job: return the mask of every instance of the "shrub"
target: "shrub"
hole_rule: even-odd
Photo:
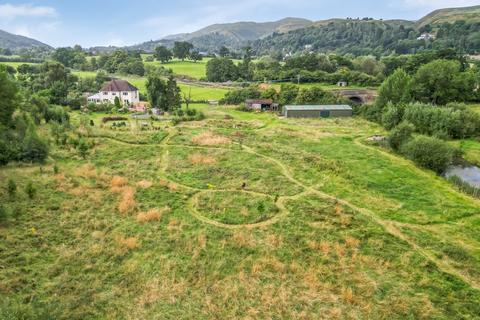
[[[112,121],[128,121],[128,118],[122,117],[106,117],[102,118],[102,123],[106,123]]]
[[[407,105],[403,119],[412,123],[415,127],[418,133],[429,135],[445,136],[449,138],[463,138],[473,136],[478,134],[480,130],[480,116],[472,111],[464,108],[460,105],[455,105],[451,104],[447,107],[440,107],[427,104],[416,103]]]
[[[445,171],[449,165],[453,164],[456,158],[460,156],[460,151],[441,140],[436,138],[424,136],[419,136],[406,143],[401,147],[401,152],[410,159],[420,166],[434,171],[438,173],[441,173]]]
[[[393,129],[388,137],[388,141],[389,145],[392,149],[396,151],[400,150],[401,146],[410,140],[411,140],[413,134],[415,130],[415,127],[411,124],[407,122],[403,122]]]
[[[29,198],[29,199],[33,199],[35,196],[37,191],[32,182],[30,182],[26,185],[25,190],[25,192]]]
[[[226,93],[223,99],[221,99],[219,103],[223,105],[236,105],[244,102],[248,99],[258,99],[261,97],[261,93],[256,86],[252,86],[251,87],[230,91]]]
[[[33,127],[29,128],[23,141],[22,148],[22,153],[21,157],[23,161],[36,162],[43,162],[47,158],[48,154],[48,145],[41,139],[37,135]]]
[[[4,206],[0,204],[0,223],[5,222],[8,218],[9,215],[8,214],[7,210]]]
[[[382,118],[382,125],[388,130],[390,130],[398,125],[402,120],[404,111],[404,107],[400,105],[396,105],[392,103],[388,103],[383,113]]]
[[[10,179],[9,179],[7,187],[7,190],[9,197],[13,198],[15,195],[17,190],[17,186],[14,180]]]

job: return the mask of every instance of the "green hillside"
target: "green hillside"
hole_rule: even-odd
[[[4,31],[0,30],[0,48],[13,50],[24,49],[40,48],[45,49],[52,49],[50,46],[39,41],[26,37],[9,33]]]
[[[432,25],[436,25],[444,23],[452,23],[456,21],[465,21],[469,23],[476,23],[480,22],[480,6],[472,6],[474,7],[454,8],[450,8],[437,10],[429,14],[417,22],[417,25],[421,27],[429,24]]]

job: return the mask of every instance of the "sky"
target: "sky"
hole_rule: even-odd
[[[105,45],[123,46],[140,43],[151,40],[157,40],[168,35],[186,32],[191,32],[212,24],[242,21],[253,21],[260,22],[273,21],[288,17],[306,18],[314,21],[332,18],[363,17],[416,20],[436,9],[450,7],[480,5],[480,0],[306,0],[240,0],[236,1],[206,0],[175,0],[171,1],[139,0],[50,0],[0,1],[0,30],[22,35],[36,39],[55,47],[79,45],[86,47]]]

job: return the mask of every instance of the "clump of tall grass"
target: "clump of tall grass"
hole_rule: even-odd
[[[453,184],[461,191],[467,194],[477,198],[480,198],[480,188],[475,187],[466,182],[463,181],[463,180],[456,176],[452,176],[448,178],[448,181]]]
[[[206,155],[198,154],[200,153],[196,153],[188,156],[188,160],[193,164],[196,165],[212,165],[216,163],[216,159],[212,157]]]
[[[231,140],[229,138],[222,136],[215,135],[214,133],[209,131],[210,132],[205,132],[194,137],[192,139],[193,142],[199,145],[208,146],[221,145],[230,143]]]
[[[168,211],[171,210],[167,207],[160,209],[155,208],[149,210],[145,212],[140,212],[138,213],[136,218],[138,222],[143,223],[160,220],[163,214]]]

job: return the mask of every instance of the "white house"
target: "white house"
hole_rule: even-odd
[[[433,34],[428,33],[424,33],[420,35],[417,39],[418,40],[424,40],[426,41],[431,40],[435,40],[435,35]]]
[[[114,103],[117,96],[123,104],[127,106],[140,102],[139,90],[128,82],[123,80],[114,79],[103,86],[100,92],[87,98],[87,102],[92,102],[97,104],[106,103]]]

